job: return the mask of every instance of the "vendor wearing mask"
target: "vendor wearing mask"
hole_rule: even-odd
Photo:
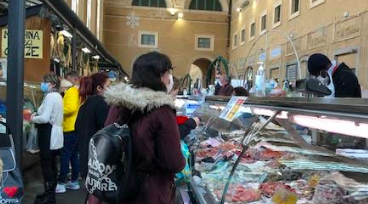
[[[223,75],[220,77],[220,81],[221,89],[219,91],[218,95],[221,96],[231,96],[233,92],[233,86],[232,88],[230,77],[225,75]]]
[[[326,97],[335,97],[356,98],[361,98],[361,89],[358,80],[356,76],[352,71],[345,63],[337,64],[336,61],[330,61],[325,55],[317,53],[311,56],[308,61],[308,69],[311,75],[315,76],[319,80],[332,91],[331,95]]]

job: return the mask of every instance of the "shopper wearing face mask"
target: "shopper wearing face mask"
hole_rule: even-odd
[[[82,104],[79,111],[75,126],[75,129],[78,140],[78,150],[80,157],[80,174],[82,178],[86,178],[87,173],[88,169],[88,152],[89,142],[92,136],[98,131],[103,128],[108,114],[109,109],[108,105],[105,101],[103,95],[105,91],[110,85],[111,83],[108,75],[100,73],[96,73],[88,77],[83,77],[80,81],[80,85],[79,92],[80,100]]]
[[[124,124],[128,123],[131,132],[133,161],[134,169],[139,173],[148,175],[143,181],[140,187],[140,191],[136,198],[132,200],[120,202],[126,204],[172,204],[175,200],[175,194],[174,175],[182,170],[185,165],[185,159],[180,148],[180,137],[178,127],[175,116],[175,106],[174,101],[168,93],[170,90],[170,82],[172,65],[170,60],[166,55],[156,52],[150,52],[137,58],[133,65],[133,70],[130,84],[120,83],[109,88],[105,93],[106,101],[112,106],[106,123],[107,125],[115,123]],[[91,196],[88,203],[91,204],[100,203],[95,197]]]
[[[337,64],[336,61],[330,61],[325,55],[317,53],[309,57],[308,64],[308,69],[311,75],[315,76],[319,80],[333,92],[329,97],[334,97],[357,98],[361,98],[361,90],[360,85],[356,76],[352,71],[345,63]]]
[[[43,81],[41,84],[41,91],[45,94],[44,99],[37,113],[33,114],[31,117],[31,121],[36,124],[38,130],[38,134],[41,164],[42,171],[44,182],[45,193],[36,196],[35,204],[49,204],[56,203],[55,190],[57,183],[57,174],[56,159],[57,151],[63,147],[63,129],[62,125],[63,121],[63,103],[61,95],[59,94],[60,82],[59,78],[53,74],[48,74],[43,77]]]

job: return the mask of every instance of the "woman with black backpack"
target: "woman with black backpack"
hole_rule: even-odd
[[[164,203],[170,204],[175,202],[175,194],[174,175],[182,170],[185,165],[185,160],[180,148],[180,136],[175,116],[175,106],[171,96],[168,94],[172,88],[171,74],[172,66],[170,59],[165,55],[155,52],[151,52],[141,56],[134,62],[131,84],[120,83],[112,87],[105,92],[106,101],[112,106],[106,124],[112,124],[116,122],[120,124],[128,124],[131,132],[132,144],[133,164],[135,171],[146,175],[140,187],[139,193],[131,200],[123,200],[121,204],[159,204]],[[96,198],[91,196],[88,203],[91,204],[102,203]]]

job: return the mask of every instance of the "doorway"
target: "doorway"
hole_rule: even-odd
[[[211,62],[209,59],[203,58],[199,58],[192,63],[190,67],[189,74],[192,80],[192,85],[196,86],[194,87],[197,88],[206,88],[205,81],[206,74]]]

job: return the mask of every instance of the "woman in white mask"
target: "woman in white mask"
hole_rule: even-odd
[[[361,97],[361,89],[357,78],[355,74],[345,63],[337,64],[336,61],[330,61],[325,55],[317,53],[309,57],[308,64],[308,71],[319,80],[333,92],[329,97],[339,97],[352,98]]]

